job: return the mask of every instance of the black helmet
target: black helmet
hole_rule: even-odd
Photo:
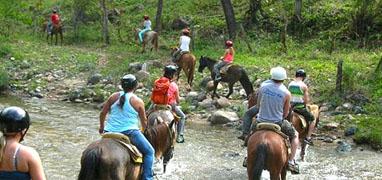
[[[174,65],[167,65],[166,67],[165,65],[164,72],[164,76],[168,78],[172,78],[177,71],[178,67]]]
[[[30,125],[30,120],[28,112],[19,107],[12,106],[6,108],[0,112],[0,130],[4,133],[20,132],[25,129],[28,129]]]
[[[298,69],[296,72],[295,77],[301,77],[305,78],[306,77],[306,73],[305,73],[304,69]]]
[[[121,85],[124,90],[126,89],[130,90],[134,88],[138,85],[138,82],[135,76],[131,74],[126,74],[128,75],[123,76],[121,80]]]

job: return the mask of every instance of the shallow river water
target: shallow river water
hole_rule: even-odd
[[[11,105],[20,105],[25,107],[30,113],[33,123],[23,143],[33,147],[39,152],[48,180],[76,180],[80,167],[80,160],[81,154],[88,144],[99,138],[98,129],[99,122],[98,117],[100,111],[88,107],[62,102],[52,102],[44,100],[34,99],[22,102],[11,98],[0,98],[0,108]],[[158,175],[155,179],[165,179],[172,180],[183,179],[192,180],[196,179],[229,180],[247,179],[246,169],[242,167],[242,161],[247,151],[242,145],[242,141],[238,140],[239,131],[233,128],[214,127],[209,125],[202,120],[188,120],[186,127],[185,143],[175,145],[174,157],[169,164],[167,173]],[[308,148],[308,154],[305,162],[300,162],[301,175],[292,175],[288,173],[287,179],[382,179],[382,154],[363,147],[354,147],[350,153],[339,153],[335,151],[336,144],[321,144]],[[266,171],[263,175],[264,179],[269,179]]]

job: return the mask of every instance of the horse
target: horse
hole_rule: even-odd
[[[152,51],[154,47],[157,52],[158,50],[158,40],[159,36],[157,32],[151,30],[145,33],[144,34],[142,45],[142,51],[140,52],[144,53],[146,45],[148,45],[151,41],[151,43],[153,47],[151,47],[151,51]],[[136,28],[135,31],[135,40],[139,45],[138,34],[141,30],[142,29]]]
[[[179,67],[177,73],[177,79],[178,81],[181,70],[183,70],[187,77],[187,82],[191,88],[194,76],[195,67],[196,63],[196,59],[194,55],[190,53],[184,53],[186,54],[182,54],[176,62],[177,66]],[[178,48],[171,48],[171,55],[174,55],[175,52],[178,51]]]
[[[239,80],[244,89],[246,93],[247,97],[252,93],[254,92],[252,84],[250,81],[246,72],[243,68],[238,65],[233,65],[231,66],[230,66],[225,74],[221,74],[221,78],[222,77],[220,81],[214,81],[214,84],[212,98],[215,96],[219,97],[216,92],[217,87],[219,82],[227,82],[229,86],[229,91],[225,98],[228,98],[233,92],[233,85]],[[217,62],[217,61],[210,58],[201,56],[200,60],[199,61],[199,66],[198,70],[199,72],[203,72],[204,68],[206,68],[206,67],[210,70],[211,74],[211,78],[214,79],[215,75],[215,74],[214,70],[213,72],[214,66]]]
[[[282,136],[275,132],[270,130],[258,130],[250,136],[248,141],[247,152],[248,155],[247,160],[247,172],[249,180],[261,180],[261,175],[263,170],[268,170],[270,173],[270,179],[273,180],[286,179],[287,168],[288,158],[288,150]]]
[[[81,167],[78,180],[92,180],[96,179],[109,180],[122,180],[127,179],[132,180],[136,180],[140,179],[140,175],[142,170],[139,164],[134,163],[125,147],[115,140],[110,138],[103,138],[92,143],[83,151],[81,159]],[[164,155],[164,160],[169,161],[172,157],[175,135],[174,124],[176,120],[172,120],[168,125],[166,122],[160,122],[155,126],[147,128],[144,132],[144,134],[148,140],[153,146],[155,150],[155,155],[157,159]]]
[[[303,142],[306,137],[308,132],[309,126],[309,125],[307,122],[305,126],[302,121],[306,122],[305,121],[302,116],[297,113],[293,112],[292,111],[292,116],[290,121],[293,126],[294,126],[296,130],[299,134],[299,138],[301,146],[300,157],[303,162],[304,160],[306,151],[307,143]],[[310,123],[314,123],[316,128],[319,120],[320,109],[319,106],[315,105],[307,105],[308,111],[309,111],[313,114],[314,118],[314,121]]]
[[[43,24],[43,29],[47,34],[46,39],[49,44],[49,36],[50,34],[51,39],[50,37],[50,44],[52,44],[53,39],[53,35],[55,35],[55,45],[57,45],[58,41],[58,35],[60,35],[60,41],[61,39],[60,43],[62,46],[63,38],[63,25],[61,23],[57,25],[53,25],[52,23],[52,29],[50,33],[49,32],[48,26],[48,22],[46,20]]]

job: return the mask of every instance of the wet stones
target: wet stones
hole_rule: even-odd
[[[208,121],[210,121],[212,125],[224,124],[237,121],[239,120],[239,118],[236,112],[222,111],[219,110],[219,111],[214,112],[208,119]]]
[[[349,143],[342,141],[338,141],[337,145],[338,144],[337,148],[336,146],[336,151],[340,153],[343,153],[350,152],[352,149],[351,145]]]

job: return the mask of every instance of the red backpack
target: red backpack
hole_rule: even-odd
[[[169,79],[165,77],[162,77],[154,81],[154,87],[152,92],[151,99],[152,100],[154,104],[158,104],[167,105],[168,103],[168,97],[167,92],[169,88],[170,84],[170,80]]]

